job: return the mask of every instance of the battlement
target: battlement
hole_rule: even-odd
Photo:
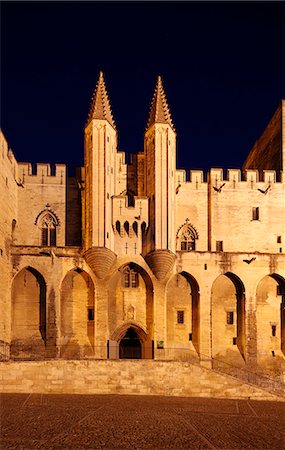
[[[18,163],[18,173],[19,181],[23,183],[36,184],[66,184],[66,164],[57,164],[53,165],[45,163],[41,163],[33,164],[20,162],[22,163]]]
[[[176,189],[178,194],[180,187],[184,186],[185,187],[196,190],[201,188],[202,186],[206,189],[207,188],[207,184],[204,180],[204,172],[200,170],[190,170],[189,173],[189,182],[187,179],[187,172],[184,170],[177,170],[176,173]]]
[[[261,177],[258,170],[251,169],[247,169],[243,171],[239,169],[228,169],[226,173],[226,177],[224,177],[224,172],[222,168],[215,169],[211,169],[208,178],[210,184],[214,185],[222,182],[226,183],[225,186],[233,185],[231,187],[237,183],[245,185],[246,184],[259,184],[262,186],[266,184],[271,184],[273,183],[279,185],[285,182],[285,174],[281,172],[281,181],[276,182],[276,171],[272,170],[263,170],[263,176]]]

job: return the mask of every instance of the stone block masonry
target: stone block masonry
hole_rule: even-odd
[[[0,363],[0,393],[65,394],[98,394],[153,395],[191,397],[224,398],[271,400],[283,400],[273,394],[235,379],[189,363],[180,362],[141,360],[124,361],[120,360],[91,360],[77,361],[49,360],[51,361],[4,362]]]

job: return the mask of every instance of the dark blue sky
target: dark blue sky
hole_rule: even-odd
[[[246,155],[274,112],[284,92],[284,4],[280,2],[220,2],[176,3],[168,2],[114,2],[69,2],[31,3],[2,2],[1,9],[1,125],[18,161],[65,162],[71,166],[83,164],[83,130],[92,94],[100,68],[104,71],[114,116],[119,132],[119,148],[128,152],[136,152],[143,149],[143,135],[157,74],[162,76],[177,133],[178,167],[198,169],[241,167]]]

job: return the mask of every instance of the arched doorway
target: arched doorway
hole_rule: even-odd
[[[117,328],[110,337],[108,344],[108,359],[153,359],[154,353],[153,341],[147,332],[146,329],[136,322],[131,320]]]
[[[141,359],[142,355],[142,344],[140,339],[136,331],[133,327],[129,327],[125,334],[120,341],[119,346],[119,358],[122,359]]]

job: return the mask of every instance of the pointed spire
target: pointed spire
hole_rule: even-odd
[[[107,120],[114,129],[116,129],[116,126],[113,117],[106,87],[104,79],[103,73],[104,72],[100,71],[99,78],[94,91],[92,98],[88,116],[87,123],[86,125],[93,119]]]
[[[148,128],[155,123],[162,123],[167,124],[175,131],[166,97],[162,82],[161,76],[158,76],[155,91],[152,100],[147,127]]]

